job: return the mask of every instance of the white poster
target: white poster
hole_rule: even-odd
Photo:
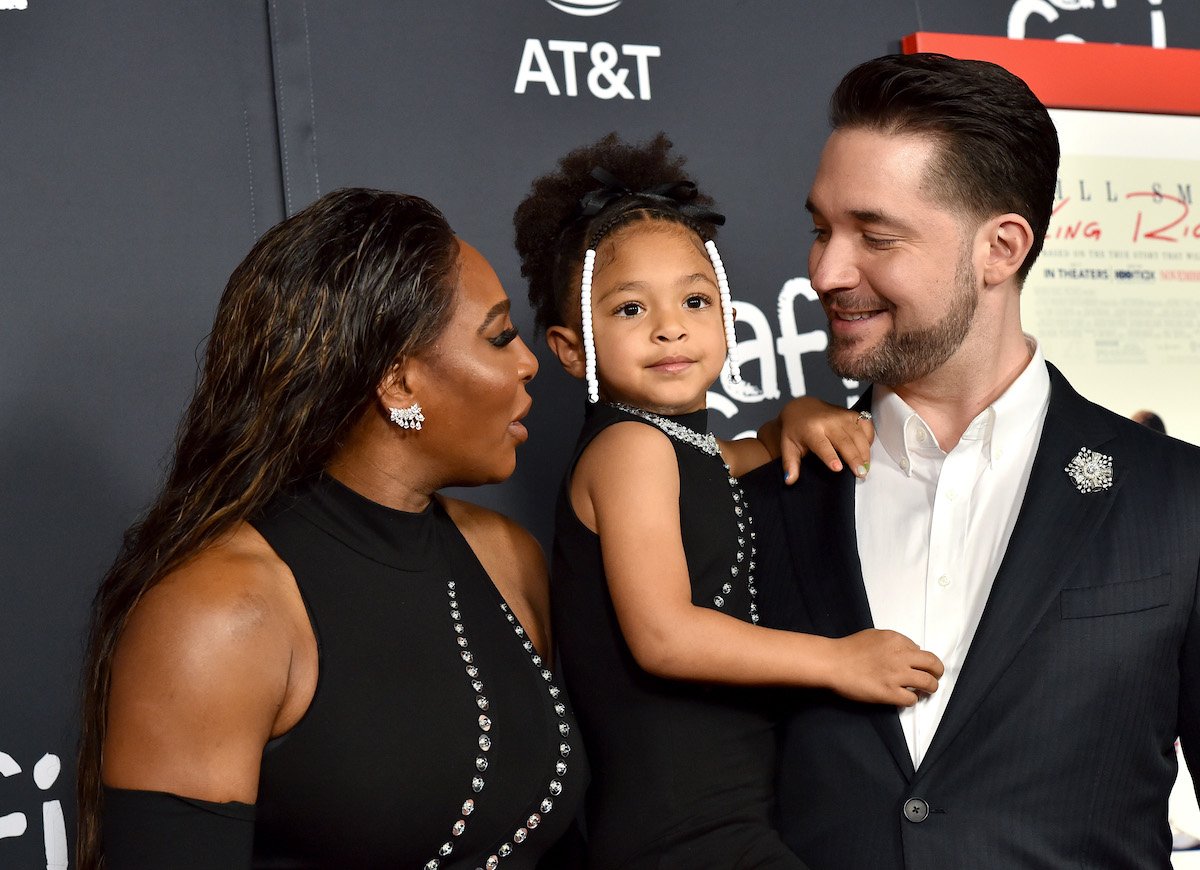
[[[1200,445],[1200,205],[1200,117],[1052,109],[1061,140],[1062,159],[1054,212],[1043,252],[1029,275],[1023,294],[1025,329],[1042,341],[1045,352],[1083,395],[1128,417],[1138,410],[1152,410],[1164,420],[1168,434]]]

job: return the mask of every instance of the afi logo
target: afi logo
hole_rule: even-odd
[[[1096,10],[1096,0],[1014,0],[1010,9],[1007,26],[1007,34],[1010,39],[1026,39],[1027,24],[1031,18],[1039,18],[1050,24],[1055,24],[1064,29],[1070,26],[1065,18],[1060,22],[1060,12],[1067,12],[1069,17],[1074,14],[1085,15],[1091,13],[1101,14],[1118,8],[1118,0],[1100,0],[1101,10]],[[1163,0],[1149,0],[1149,6],[1154,7],[1149,12],[1151,43],[1152,47],[1162,48],[1167,46],[1166,21],[1162,6]],[[1081,43],[1086,41],[1074,33],[1064,32],[1054,38],[1056,42]]]
[[[545,0],[551,6],[560,11],[573,15],[583,17],[591,17],[605,14],[615,9],[621,4],[622,0]]]
[[[66,870],[69,860],[63,809],[60,800],[46,800],[41,805],[42,826],[47,870]],[[32,773],[35,784],[42,791],[48,791],[57,781],[61,768],[60,758],[53,754],[47,753],[35,763]],[[25,835],[29,824],[25,813],[18,811],[0,815],[0,839]],[[6,778],[22,773],[22,767],[8,753],[0,752],[0,777]]]

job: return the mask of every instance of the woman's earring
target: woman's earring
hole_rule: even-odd
[[[410,406],[403,408],[389,408],[391,422],[404,429],[420,430],[425,419],[421,406],[418,402],[413,402]]]

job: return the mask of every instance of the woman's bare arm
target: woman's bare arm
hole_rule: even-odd
[[[134,609],[122,633],[114,657],[102,775],[106,786],[165,792],[211,801],[255,802],[262,751],[268,739],[289,729],[306,710],[316,683],[316,646],[293,576],[257,532],[245,524],[225,539],[202,552],[152,587]]]

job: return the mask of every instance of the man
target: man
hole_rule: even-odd
[[[937,691],[906,709],[861,705],[817,691],[797,698],[784,724],[778,795],[783,838],[814,869],[1169,868],[1167,800],[1177,769],[1172,744],[1178,733],[1193,770],[1200,770],[1200,618],[1195,614],[1200,551],[1200,451],[1156,434],[1080,398],[1020,326],[1020,292],[1050,221],[1058,157],[1057,138],[1046,110],[1021,80],[992,64],[913,54],[872,60],[847,74],[830,102],[832,128],[808,200],[815,230],[808,270],[830,321],[829,362],[840,375],[874,383],[863,399],[877,430],[865,481],[809,463],[795,486],[783,487],[778,465],[754,476],[749,495],[757,517],[765,622],[780,627],[839,637],[872,626],[900,631],[940,657],[947,668]]]

